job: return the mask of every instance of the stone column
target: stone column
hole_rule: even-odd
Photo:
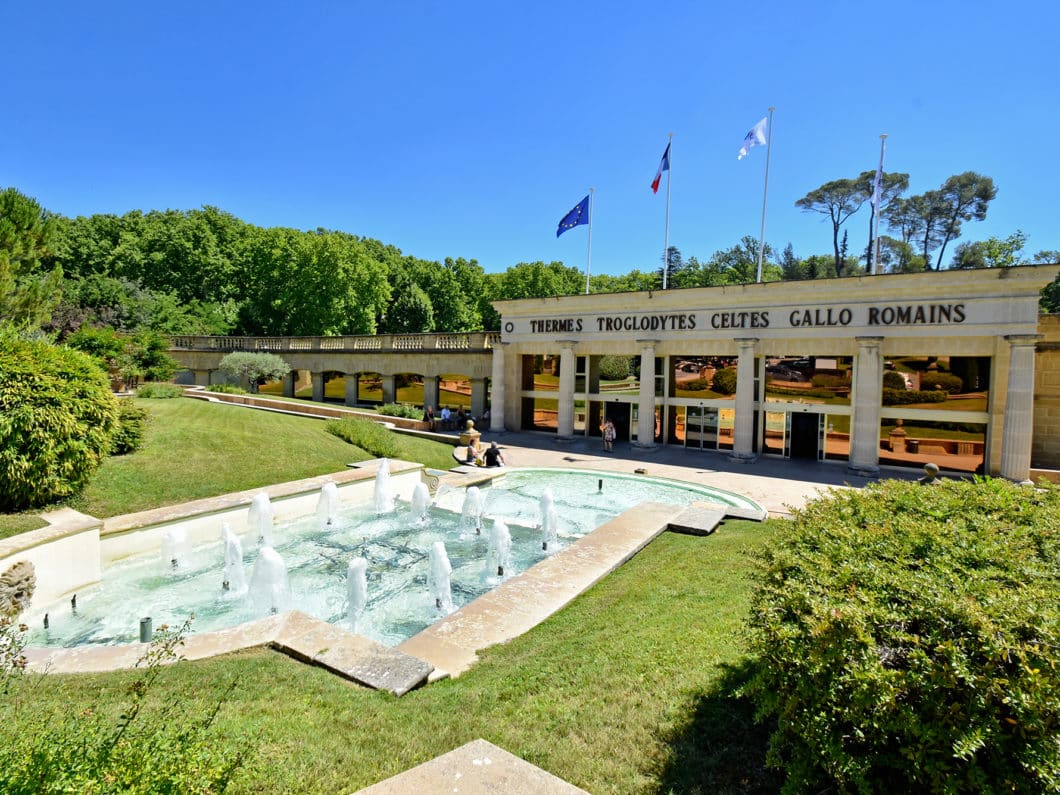
[[[311,399],[316,402],[323,402],[324,398],[325,387],[324,372],[312,372],[311,375],[312,390]]]
[[[295,386],[298,376],[298,370],[291,370],[282,378],[282,394],[284,397],[291,398],[295,397]]]
[[[635,444],[638,448],[655,449],[655,346],[658,340],[636,340],[641,345],[640,378],[640,384],[638,404],[637,440]]]
[[[855,361],[853,413],[848,471],[861,476],[872,477],[879,475],[880,427],[882,396],[883,361],[880,350],[883,337],[879,336],[855,337],[859,347]]]
[[[505,399],[505,343],[496,343],[492,349],[491,397],[490,404],[490,424],[489,429],[491,433],[502,433],[505,429],[505,413],[504,409]]]
[[[575,372],[576,362],[573,350],[574,341],[566,340],[560,340],[556,342],[560,347],[560,367],[557,420],[557,438],[561,440],[569,440],[573,437]]]
[[[347,406],[356,406],[358,398],[360,374],[356,373],[347,373],[345,376],[345,395],[344,404]]]
[[[394,403],[397,402],[396,387],[396,377],[393,375],[381,375],[381,380],[382,400],[384,404]]]
[[[439,376],[428,376],[423,376],[424,408],[429,406],[434,407],[436,417],[440,416],[439,401]]]
[[[194,384],[200,386],[210,386],[210,377],[211,371],[207,370],[194,370]]]
[[[1021,483],[1030,483],[1029,476],[1032,445],[1035,367],[1035,344],[1043,335],[1008,335],[1004,338],[1011,345],[1006,399],[1004,411],[1000,473],[1002,477]]]
[[[734,340],[738,348],[737,379],[737,387],[735,399],[735,416],[733,450],[730,456],[731,461],[750,462],[756,459],[754,448],[754,397],[755,355],[758,338],[738,338]]]
[[[471,378],[470,381],[471,394],[470,399],[470,411],[473,418],[478,418],[484,412],[486,404],[486,378]]]

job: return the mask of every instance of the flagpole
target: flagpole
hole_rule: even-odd
[[[585,294],[588,295],[590,291],[591,254],[592,215],[593,199],[594,188],[590,187],[589,192],[589,202],[588,243],[587,260],[586,277]]]
[[[764,233],[766,221],[766,213],[768,186],[769,169],[771,152],[771,143],[773,127],[772,119],[775,108],[774,106],[769,106],[769,114],[767,144],[767,157],[765,175],[762,215],[756,281],[760,283],[762,280],[762,276],[764,252]]]
[[[880,265],[879,261],[880,257],[880,246],[879,227],[883,188],[881,183],[880,195],[877,199],[877,205],[874,209],[875,217],[875,249],[873,263],[873,273],[877,274],[881,273]],[[885,141],[888,134],[880,134],[881,148],[879,171],[880,171],[882,184],[882,179],[885,150]]]
[[[669,268],[668,247],[669,218],[670,212],[670,198],[672,167],[672,141],[673,133],[670,131],[667,149],[667,193],[664,241],[663,274],[663,280],[662,289],[666,291],[668,284],[668,272]]]

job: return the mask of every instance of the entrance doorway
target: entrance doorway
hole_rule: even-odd
[[[630,437],[631,413],[631,404],[618,402],[605,403],[605,416],[612,421],[616,431],[616,441],[629,441]]]
[[[821,415],[814,413],[803,413],[791,413],[790,457],[794,459],[819,460],[819,444]]]

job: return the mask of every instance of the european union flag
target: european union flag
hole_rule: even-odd
[[[563,217],[559,223],[556,235],[558,237],[564,232],[575,227],[575,226],[589,223],[589,194]]]

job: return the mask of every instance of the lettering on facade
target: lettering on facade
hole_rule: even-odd
[[[769,328],[769,318],[768,311],[741,311],[739,312],[721,312],[712,314],[710,323],[714,329]]]
[[[588,328],[600,333],[693,331],[707,322],[713,330],[767,329],[771,327],[770,309],[714,312],[704,317],[693,313],[605,315],[585,317],[566,317],[529,320],[530,332],[534,334],[577,334]],[[814,307],[793,309],[785,318],[791,328],[817,328],[859,326],[901,326],[955,324],[966,322],[965,303],[950,304],[900,304],[859,308],[843,307]],[[515,327],[506,322],[505,331],[511,334]],[[781,312],[781,329],[785,317]]]
[[[915,325],[949,323],[962,323],[965,319],[965,309],[964,304],[933,304],[928,306],[920,305],[900,305],[880,307],[869,307],[868,325]]]
[[[813,327],[846,326],[851,323],[853,315],[849,308],[836,309],[832,307],[800,310],[792,311],[788,320],[792,327]]]
[[[596,318],[598,331],[655,331],[694,330],[696,326],[696,319],[694,314],[670,314],[666,315],[646,315],[606,316]]]

